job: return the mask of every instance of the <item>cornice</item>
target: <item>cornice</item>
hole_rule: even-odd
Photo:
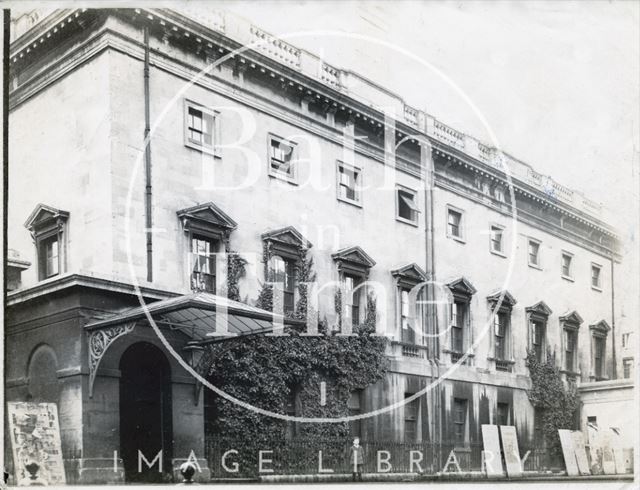
[[[53,69],[43,70],[25,82],[11,94],[11,102],[14,107],[106,48],[115,49],[142,60],[142,47],[140,41],[111,29],[103,28],[62,58],[62,62]],[[304,92],[333,101],[334,106],[370,121],[376,127],[384,124],[384,114],[357,101],[352,94],[324,85],[320,81],[307,78],[293,67],[283,65],[250,48],[239,56],[247,62],[267,67],[274,76],[285,77]],[[205,76],[198,85],[218,90],[222,87],[227,87],[223,95],[251,105],[257,109],[341,145],[343,135],[335,128],[300,110],[295,112],[295,117],[290,116],[291,108],[276,104],[271,100],[252,94],[237,84],[230,83],[218,77]],[[451,142],[445,143],[429,133],[425,126],[421,131],[418,112],[405,105],[405,115],[410,114],[415,124],[409,124],[397,117],[395,130],[401,134],[426,136],[436,153],[467,167],[480,174],[499,181],[508,187],[508,180],[504,171],[469,155],[456,146],[456,138],[460,139],[464,135],[434,120],[439,131],[452,130]],[[212,48],[222,44],[228,49],[236,49],[240,44],[227,36],[223,28],[217,32],[179,14],[165,9],[153,10],[137,9],[139,20],[131,17],[132,9],[116,10],[111,11],[128,22],[142,21],[156,22],[169,30],[169,23],[181,35],[195,37],[195,43],[208,45]],[[549,196],[516,177],[511,176],[515,192],[573,218],[585,226],[594,228],[619,240],[608,226],[597,218]],[[44,43],[53,30],[74,21],[86,13],[87,9],[78,9],[71,11],[65,11],[47,21],[43,21],[12,44],[12,59],[26,53],[30,41]],[[152,55],[152,65],[178,76],[191,80],[200,70],[189,64],[156,51]],[[356,145],[355,152],[384,164],[384,149],[375,150],[369,145]],[[420,173],[412,168],[420,165],[396,155],[398,170],[420,178]],[[489,152],[494,150],[478,142],[478,146]],[[177,64],[183,65],[182,73],[178,73]]]

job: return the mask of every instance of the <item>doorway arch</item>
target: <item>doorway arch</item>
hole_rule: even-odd
[[[120,447],[127,482],[164,482],[164,474],[171,474],[172,437],[171,374],[167,358],[159,348],[149,342],[139,342],[127,347],[120,360]],[[143,459],[139,466],[139,451],[149,463],[155,462],[150,469]],[[161,456],[154,462],[161,450]]]

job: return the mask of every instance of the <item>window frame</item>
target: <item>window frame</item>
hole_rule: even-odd
[[[420,431],[420,418],[421,402],[420,404],[421,397],[418,397],[410,402],[405,402],[403,406],[403,442],[418,442],[420,439],[419,429]],[[407,422],[413,423],[413,429],[409,435],[411,436],[408,441],[407,435],[408,437],[407,429],[408,427]],[[416,393],[404,393],[405,400]]]
[[[189,241],[189,273],[190,287],[191,291],[204,291],[212,294],[216,294],[217,286],[217,273],[216,254],[220,252],[223,245],[218,237],[212,234],[209,234],[198,231],[198,232],[189,231],[188,235]],[[194,253],[193,246],[194,240],[208,241],[211,248],[216,250],[209,254],[214,256],[208,260],[212,260],[213,266],[213,274],[206,274],[213,277],[213,291],[206,289],[200,289],[194,286],[195,255],[201,256],[198,254]]]
[[[445,223],[446,237],[452,239],[461,243],[466,243],[465,219],[465,215],[464,210],[451,205],[446,205]],[[452,212],[458,214],[460,217],[459,222],[457,226],[458,227],[459,235],[452,234],[449,228],[450,224],[449,221],[449,217]]]
[[[542,242],[539,240],[528,236],[527,243],[527,262],[529,267],[539,270],[542,270],[541,252],[542,248],[541,246]],[[537,247],[537,263],[533,263],[530,259],[531,259],[530,246],[533,242]]]
[[[505,227],[496,223],[491,223],[490,226],[489,235],[490,241],[489,239],[490,252],[495,255],[506,258],[506,254],[504,250],[504,243]],[[500,249],[494,249],[494,231],[499,232],[499,237]]]
[[[183,106],[183,137],[185,146],[213,156],[217,159],[222,157],[219,143],[220,139],[220,131],[219,124],[220,112],[210,108],[200,103],[185,98]],[[203,115],[203,120],[205,114],[212,118],[212,126],[211,133],[212,145],[199,144],[189,138],[189,109],[199,110]]]
[[[396,220],[410,225],[418,228],[419,216],[421,212],[420,207],[418,201],[418,192],[415,190],[405,186],[399,184],[396,186],[395,193],[396,215]],[[411,195],[413,199],[413,204],[416,209],[410,209],[415,217],[413,220],[405,218],[400,215],[400,202],[401,198],[400,193],[403,192]]]
[[[574,254],[565,250],[561,250],[561,277],[566,280],[573,282],[575,281],[573,274],[574,266],[573,260],[574,258]],[[569,258],[568,275],[564,275],[564,260],[565,256]]]
[[[510,424],[510,404],[503,402],[496,402],[496,425],[500,425],[509,426]],[[503,425],[500,420],[503,414],[501,412],[501,408],[506,408],[506,421]]]
[[[592,261],[591,266],[590,284],[592,289],[599,292],[602,292],[602,274],[603,268],[600,264],[593,262]],[[593,279],[594,278],[593,274],[594,270],[598,270],[598,277],[597,284],[594,284]]]
[[[285,138],[273,133],[267,133],[267,155],[268,175],[271,177],[294,185],[298,185],[299,164],[297,156],[297,142]],[[278,141],[278,143],[284,143],[292,148],[290,165],[292,170],[291,174],[282,172],[274,169],[272,165],[273,156],[271,155],[272,143],[274,141]]]
[[[282,261],[284,278],[283,285],[283,312],[285,315],[294,313],[295,311],[297,296],[297,288],[298,284],[297,277],[297,273],[298,261],[287,255],[276,252],[269,257],[268,266],[268,282],[277,283],[276,271],[274,266],[277,260]],[[290,288],[287,288],[287,283],[289,283]],[[287,304],[290,298],[290,304]],[[286,309],[289,305],[290,309]]]
[[[468,399],[458,398],[454,397],[452,405],[452,424],[454,429],[453,433],[454,443],[454,449],[469,449],[468,425],[469,409]],[[461,412],[463,415],[462,420],[458,420],[457,416]],[[459,427],[461,427],[462,434],[459,434]],[[457,410],[461,406],[463,410]]]
[[[633,379],[634,375],[633,371],[635,366],[634,363],[634,358],[632,357],[624,357],[622,360],[623,375],[623,379]]]
[[[363,320],[363,298],[366,306],[366,279],[364,276],[348,271],[342,271],[340,274],[340,281],[345,292],[344,305],[344,309],[345,315],[348,311],[349,316],[345,320],[350,319],[352,329],[355,329]],[[347,278],[351,278],[353,281],[353,289],[347,289]],[[356,312],[357,307],[357,319],[353,312]]]
[[[363,168],[356,165],[347,163],[341,160],[337,160],[335,169],[336,173],[336,192],[337,200],[343,202],[350,204],[359,208],[363,208]],[[357,172],[357,178],[354,176],[354,193],[356,197],[352,199],[342,196],[340,190],[342,186],[340,176],[343,172],[339,172],[341,167],[346,169],[350,169],[355,175]]]

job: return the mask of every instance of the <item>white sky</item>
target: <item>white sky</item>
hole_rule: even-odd
[[[640,147],[640,1],[414,1],[227,0],[203,2],[137,2],[138,6],[179,8],[186,3],[198,7],[231,10],[276,35],[286,36],[290,43],[322,56],[327,62],[358,73],[398,93],[409,104],[424,110],[456,128],[490,143],[487,130],[460,95],[436,73],[401,53],[407,50],[449,77],[479,109],[503,149],[563,184],[581,191],[620,215],[617,225],[623,237],[629,239],[638,227]],[[400,48],[395,50],[373,42],[330,35],[308,35],[319,30],[369,37]],[[83,4],[53,1],[35,3],[21,2],[19,8],[77,6]],[[120,1],[83,3],[88,6],[134,6],[132,2]],[[16,2],[0,1],[4,5],[18,7]]]
[[[485,128],[466,102],[438,75],[402,54],[401,50],[410,51],[448,76],[479,109],[496,135],[502,148],[563,184],[578,190],[612,210],[625,210],[619,228],[624,236],[637,227],[640,108],[640,2],[590,2],[406,1],[281,1],[215,1],[215,7],[234,11],[274,34],[287,35],[296,32],[302,35],[288,38],[291,43],[323,56],[328,62],[356,72],[396,92],[411,105],[421,108],[456,128],[487,141],[491,141]],[[369,37],[398,46],[399,51],[368,41],[328,35],[304,35],[305,31],[329,30]]]

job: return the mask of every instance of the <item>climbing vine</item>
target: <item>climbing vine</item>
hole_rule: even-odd
[[[573,429],[575,413],[578,407],[579,399],[575,385],[571,382],[567,385],[563,382],[560,372],[555,363],[555,356],[549,356],[545,362],[540,362],[533,351],[527,351],[527,362],[533,387],[528,392],[529,399],[534,407],[542,410],[543,435],[548,449],[553,452],[559,454],[561,450],[558,429]]]
[[[250,336],[206,346],[202,366],[209,381],[225,392],[253,406],[276,413],[315,418],[321,417],[336,418],[348,415],[348,401],[352,392],[363,389],[383,378],[388,368],[388,359],[385,354],[387,338],[368,335],[376,330],[376,300],[371,294],[367,299],[367,307],[364,322],[355,328],[352,336],[329,335],[307,336],[288,328],[283,336]],[[263,447],[276,448],[284,445],[289,437],[321,439],[345,438],[348,434],[348,423],[308,423],[288,421],[260,414],[207,391],[207,414],[206,429],[211,440],[222,438],[233,441],[241,453],[252,458],[250,448]],[[307,319],[308,292],[300,283],[314,281],[313,260],[304,256],[298,268],[298,298],[294,315],[299,319]],[[269,309],[273,296],[272,291],[263,285],[257,303],[259,307]],[[327,332],[326,320],[321,320],[319,332]],[[322,382],[324,387],[323,404],[319,402]]]
[[[245,276],[247,260],[240,256],[234,251],[229,251],[227,257],[228,257],[227,274],[227,294],[229,299],[237,301],[240,301],[239,280]]]

